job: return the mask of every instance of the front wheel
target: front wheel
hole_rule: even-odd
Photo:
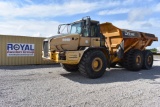
[[[79,65],[79,70],[81,74],[89,78],[93,78],[92,79],[101,77],[104,73],[106,69],[107,65],[107,60],[105,56],[102,51],[98,50],[94,51],[95,50],[91,50],[87,52],[86,52],[82,58]]]

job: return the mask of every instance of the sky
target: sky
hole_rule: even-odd
[[[48,37],[57,34],[58,25],[64,23],[69,23],[74,21],[79,20],[83,17],[87,16],[91,16],[91,19],[100,21],[100,23],[109,22],[113,23],[116,26],[120,28],[133,30],[155,34],[158,37],[160,37],[160,0],[0,0],[0,34],[13,35],[31,36],[42,37]],[[150,48],[156,48],[160,49],[160,42],[154,42]]]

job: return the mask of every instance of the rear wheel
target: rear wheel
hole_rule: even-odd
[[[151,69],[153,64],[153,56],[152,52],[148,50],[144,50],[143,53],[144,58],[143,65],[143,69]]]
[[[98,51],[89,50],[91,51],[86,52],[82,58],[79,64],[79,70],[81,74],[89,78],[93,78],[92,79],[101,77],[104,73],[107,66],[107,60],[105,56],[102,51],[96,50]]]
[[[78,71],[78,65],[76,64],[61,64],[63,63],[60,64],[63,68],[64,69],[69,72],[74,72]]]
[[[134,71],[138,71],[142,68],[143,62],[143,55],[141,51],[137,49],[133,49],[135,50],[131,50],[125,54],[124,61],[124,67],[129,70]]]

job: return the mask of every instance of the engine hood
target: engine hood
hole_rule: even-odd
[[[49,38],[48,39],[50,46],[50,51],[60,51],[73,50],[77,50],[78,48],[80,35],[78,34],[64,34],[60,35],[56,35]]]

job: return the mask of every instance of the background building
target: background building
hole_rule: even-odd
[[[0,35],[0,65],[19,65],[36,64],[46,64],[51,63],[53,62],[45,61],[42,58],[42,48],[43,40],[46,38],[38,37],[34,37],[18,36],[4,35]]]

